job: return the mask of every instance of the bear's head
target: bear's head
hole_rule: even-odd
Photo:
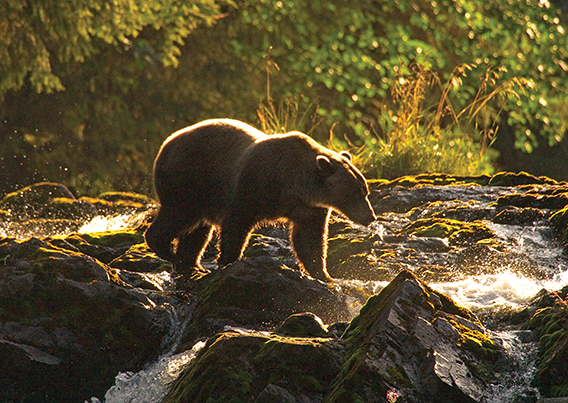
[[[369,191],[366,180],[360,171],[352,164],[350,154],[342,151],[339,155],[335,153],[327,155],[319,154],[316,159],[318,174],[322,180],[322,185],[319,203],[323,206],[333,208],[346,216],[352,221],[358,224],[366,226],[373,222],[376,218],[374,211],[368,199]]]

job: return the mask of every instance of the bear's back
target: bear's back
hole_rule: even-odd
[[[185,128],[171,135],[164,143],[155,161],[154,174],[156,193],[162,205],[180,205],[200,211],[214,221],[219,221],[219,212],[225,208],[231,193],[233,182],[241,159],[248,147],[267,136],[253,127],[238,121],[227,119],[213,119]]]

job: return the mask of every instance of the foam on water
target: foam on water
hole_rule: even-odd
[[[473,311],[490,308],[518,308],[527,302],[539,292],[543,287],[542,282],[524,276],[510,270],[510,268],[498,273],[469,276],[463,279],[450,282],[436,283],[430,284],[431,287],[451,297],[459,304]]]

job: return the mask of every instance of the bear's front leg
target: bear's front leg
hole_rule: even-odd
[[[330,210],[323,208],[313,208],[309,215],[303,215],[301,218],[292,218],[291,240],[298,262],[313,278],[328,282],[334,281],[327,272],[326,267],[327,241],[327,235],[328,221]]]

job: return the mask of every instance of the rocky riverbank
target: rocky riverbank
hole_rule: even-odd
[[[155,402],[204,402],[210,399],[226,402],[385,402],[388,395],[398,402],[536,402],[539,397],[568,396],[568,287],[568,260],[562,246],[568,239],[568,184],[523,174],[500,174],[490,177],[417,176],[371,183],[371,201],[380,218],[368,228],[361,228],[335,216],[330,225],[328,268],[337,283],[328,285],[300,275],[289,245],[286,228],[262,228],[253,236],[243,259],[219,271],[214,261],[216,250],[212,245],[205,255],[205,272],[195,272],[191,278],[176,278],[169,263],[157,258],[143,242],[143,234],[157,207],[148,196],[113,192],[96,198],[76,198],[63,184],[37,184],[5,196],[0,203],[0,317],[0,387],[0,402],[82,402],[96,396],[103,401],[117,374],[141,371],[156,360],[189,351],[199,342],[205,342],[196,357],[185,362]],[[524,291],[511,282],[509,290],[499,281],[508,278],[525,280]],[[524,358],[533,356],[534,372],[528,380]],[[546,284],[555,288],[538,291]]]

